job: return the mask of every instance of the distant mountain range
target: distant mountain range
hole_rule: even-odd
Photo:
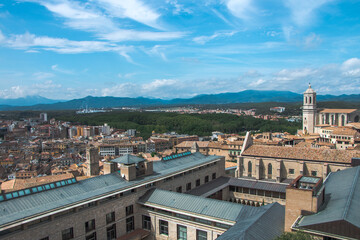
[[[0,105],[17,106],[30,106],[38,104],[51,104],[56,103],[62,101],[60,100],[54,100],[50,99],[35,95],[36,96],[27,96],[22,98],[12,99],[1,99],[0,97]]]
[[[288,91],[269,91],[247,90],[241,92],[233,93],[205,94],[186,99],[180,98],[169,100],[145,98],[143,97],[134,98],[116,97],[95,97],[89,96],[84,98],[65,101],[53,100],[37,96],[30,96],[25,98],[11,99],[0,99],[0,110],[64,110],[90,108],[103,108],[126,107],[142,107],[155,106],[178,105],[203,104],[220,104],[243,103],[274,102],[302,102],[302,94],[300,94]],[[360,94],[344,95],[346,94],[338,96],[332,95],[318,95],[317,97],[318,101],[343,101],[360,102]]]

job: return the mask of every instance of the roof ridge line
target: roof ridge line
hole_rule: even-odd
[[[358,167],[356,171],[356,174],[353,181],[351,185],[351,190],[349,195],[345,206],[345,210],[343,215],[343,219],[345,219],[348,214],[349,208],[350,205],[355,191],[355,186],[360,174],[360,167]]]

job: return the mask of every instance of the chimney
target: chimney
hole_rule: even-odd
[[[116,172],[118,170],[117,165],[116,163],[110,162],[104,162],[103,168],[104,172],[104,176],[106,174],[110,174]]]

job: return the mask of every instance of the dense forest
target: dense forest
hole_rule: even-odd
[[[119,129],[137,129],[141,137],[148,138],[153,131],[160,133],[175,131],[180,134],[187,134],[203,136],[210,136],[212,131],[220,131],[226,133],[244,133],[247,131],[277,131],[295,133],[297,129],[301,128],[301,123],[292,123],[282,119],[278,121],[271,121],[259,119],[247,116],[239,116],[227,114],[183,114],[171,113],[149,112],[129,112],[115,111],[117,112],[100,113],[81,115],[66,113],[56,116],[56,119],[76,123],[87,125],[100,125],[107,123],[112,127]]]
[[[247,131],[259,131],[288,132],[294,134],[296,130],[301,128],[301,123],[293,123],[285,120],[273,121],[269,121],[246,116],[238,116],[227,114],[183,114],[156,112],[133,112],[114,110],[112,112],[77,115],[74,111],[68,110],[62,111],[47,111],[49,118],[87,125],[100,125],[107,123],[112,127],[120,129],[136,128],[142,137],[147,138],[151,135],[152,131],[160,133],[172,131],[182,134],[195,134],[201,136],[206,136],[210,135],[212,131],[220,131],[226,133],[236,133],[243,134]],[[187,107],[194,107],[202,109],[256,109],[256,114],[275,114],[269,111],[269,107],[281,106],[286,107],[286,111],[280,115],[286,116],[301,115],[301,103],[282,103],[268,102],[266,103],[246,103],[210,105],[187,105]],[[0,119],[7,119],[20,120],[30,118],[39,117],[40,111],[4,111],[0,113]],[[351,108],[360,109],[360,103],[356,102],[324,102],[317,102],[318,108]]]

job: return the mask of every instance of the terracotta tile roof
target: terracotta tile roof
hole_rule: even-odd
[[[1,189],[7,191],[14,191],[31,187],[41,185],[48,183],[62,180],[72,178],[74,177],[74,175],[70,173],[65,174],[53,175],[49,176],[39,177],[27,179],[16,179],[9,181],[8,182],[14,181],[14,183],[8,183],[7,185],[3,185],[7,182],[5,182],[1,185]]]
[[[352,123],[348,123],[347,126],[350,126],[356,129],[360,129],[360,122],[354,122]]]
[[[191,148],[194,142],[194,141],[182,141],[184,142],[182,142],[175,146],[175,147],[180,148]],[[204,148],[208,147],[209,143],[209,141],[195,141],[200,148]]]
[[[356,130],[349,128],[344,127],[340,127],[338,128],[334,128],[333,133],[332,131],[332,135],[349,135],[354,136],[357,132]]]
[[[320,149],[300,147],[289,147],[273,146],[257,145],[253,145],[244,151],[242,155],[245,156],[253,156],[285,159],[308,160],[313,161],[332,162],[347,163],[351,163],[351,159],[354,157],[360,158],[360,151],[351,151],[332,149]]]
[[[237,165],[237,164],[238,163],[234,162],[225,161],[225,168],[234,167],[238,166]]]
[[[320,113],[351,113],[355,111],[357,111],[357,109],[322,109],[324,110],[320,111]]]

